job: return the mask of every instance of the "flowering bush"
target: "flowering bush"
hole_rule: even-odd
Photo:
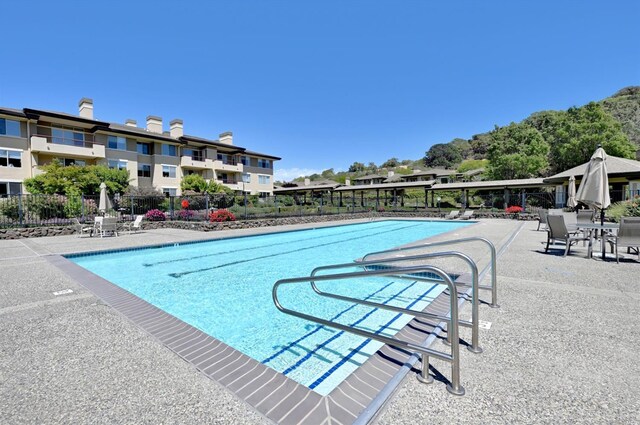
[[[523,208],[520,206],[511,206],[505,209],[505,211],[506,213],[511,214],[515,214],[523,212]]]
[[[184,209],[183,210],[179,210],[177,213],[177,215],[180,220],[189,220],[193,218],[194,214],[194,212],[190,210]]]
[[[227,210],[223,209],[222,210],[218,210],[211,213],[209,217],[210,218],[210,222],[217,222],[233,221],[237,220],[233,213]]]
[[[150,221],[164,221],[167,219],[166,218],[165,214],[161,211],[157,209],[151,209],[153,210],[149,210],[145,215],[145,218]]]

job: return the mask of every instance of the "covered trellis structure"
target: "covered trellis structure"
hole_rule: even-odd
[[[438,191],[459,191],[461,194],[461,206],[464,210],[467,207],[469,198],[469,191],[477,191],[493,193],[498,192],[502,202],[501,208],[505,208],[510,205],[521,205],[525,210],[527,191],[533,189],[541,191],[551,189],[553,185],[545,182],[543,178],[532,178],[530,179],[498,180],[463,182],[457,183],[435,184],[430,188],[432,205],[434,204],[434,197]]]
[[[434,185],[435,180],[428,181],[406,182],[341,186],[335,189],[339,197],[339,201],[341,206],[345,205],[344,198],[345,194],[349,194],[352,208],[355,208],[357,204],[362,207],[368,206],[365,203],[365,194],[367,194],[367,199],[375,199],[375,205],[368,205],[377,209],[382,207],[391,205],[395,207],[404,205],[405,190],[410,189],[423,189],[425,198],[425,206],[427,205],[429,188]],[[375,198],[369,195],[375,194]]]

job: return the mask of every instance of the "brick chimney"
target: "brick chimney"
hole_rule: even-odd
[[[125,126],[133,127],[137,127],[137,121],[132,119],[127,119],[125,122]]]
[[[82,98],[79,102],[79,116],[83,118],[90,119],[94,119],[93,114],[93,100],[88,98]]]
[[[232,132],[224,132],[219,135],[219,142],[222,143],[230,145],[233,145],[233,136]]]
[[[150,132],[159,133],[157,134],[162,134],[163,130],[162,129],[163,124],[162,122],[162,118],[157,116],[150,116],[152,115],[146,117],[146,130]]]
[[[183,121],[180,119],[175,119],[170,122],[170,135],[172,138],[176,138],[176,139],[183,136],[184,135],[183,128]]]

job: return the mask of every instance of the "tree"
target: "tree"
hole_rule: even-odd
[[[200,175],[196,174],[192,174],[190,175],[184,176],[181,182],[181,189],[183,192],[188,191],[192,191],[198,193],[203,193],[206,191],[208,184],[204,178]]]
[[[551,164],[552,172],[557,173],[574,167],[588,161],[598,145],[602,145],[607,154],[625,158],[635,158],[636,148],[622,131],[620,123],[604,110],[602,106],[595,102],[591,102],[583,107],[572,107],[564,114],[559,116],[548,131],[551,145]]]
[[[335,173],[333,168],[332,168],[322,171],[321,176],[325,179],[332,179],[335,177]]]
[[[36,194],[95,195],[100,193],[100,184],[104,181],[110,194],[122,193],[127,189],[129,181],[129,171],[120,169],[111,169],[102,165],[78,166],[74,165],[66,167],[62,165],[60,161],[55,160],[50,163],[41,167],[43,173],[31,178],[25,179],[25,187],[31,193]]]
[[[354,162],[349,168],[348,171],[353,173],[354,172],[361,172],[365,171],[365,165],[362,163],[358,162]]]
[[[399,158],[393,157],[384,162],[381,166],[383,168],[394,168],[399,166],[401,164],[400,163],[398,159]]]
[[[520,123],[513,123],[504,127],[496,127],[491,133],[491,143],[488,150],[489,165],[487,173],[491,179],[501,180],[506,179],[521,179],[544,175],[549,165],[548,160],[549,146],[538,130],[526,124]]]
[[[460,150],[457,146],[450,144],[435,144],[427,151],[423,159],[424,163],[427,167],[439,167],[450,168],[460,163],[463,159]]]

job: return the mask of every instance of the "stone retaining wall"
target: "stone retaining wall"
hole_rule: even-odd
[[[405,217],[428,218],[442,218],[446,213],[418,211],[416,212],[378,212],[314,216],[297,216],[235,221],[218,223],[179,221],[165,221],[155,222],[143,221],[142,229],[170,228],[208,232],[220,230],[267,227],[276,226],[346,220],[365,218],[384,218]],[[76,227],[70,226],[54,226],[0,229],[0,239],[16,239],[51,236],[68,235],[76,233]],[[520,219],[533,220],[538,218],[534,215],[514,215],[501,212],[487,212],[476,212],[476,218],[496,218],[511,219],[516,218]],[[125,230],[124,225],[119,230]]]

